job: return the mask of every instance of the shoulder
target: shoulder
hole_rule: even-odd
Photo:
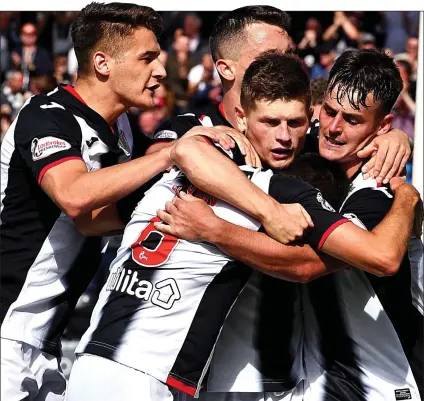
[[[154,133],[152,138],[155,140],[173,140],[177,139],[185,134],[189,130],[194,127],[201,124],[196,114],[192,113],[188,113],[186,114],[177,116],[169,119],[160,124]]]
[[[316,194],[317,192],[313,186],[306,182],[302,180],[295,178],[289,176],[282,173],[276,173],[271,177],[269,190],[269,194],[281,203],[290,203],[295,202],[303,195],[307,193],[311,193]]]

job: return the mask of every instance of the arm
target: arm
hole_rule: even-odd
[[[157,215],[164,223],[154,223],[156,229],[161,231],[186,240],[211,242],[227,254],[240,261],[266,274],[285,280],[304,283],[338,269],[347,266],[342,262],[323,254],[319,255],[307,244],[285,246],[261,232],[256,232],[231,223],[216,216],[212,210],[204,201],[181,192],[179,198],[175,198],[173,202],[166,205],[167,212],[159,210]]]
[[[170,166],[169,149],[164,149],[159,152],[122,164],[100,169],[96,171],[88,172],[85,163],[81,160],[70,160],[49,169],[41,179],[41,187],[58,206],[70,217],[75,218],[88,212],[116,201],[132,192],[140,186]]]
[[[262,223],[269,235],[283,243],[291,242],[302,237],[304,231],[312,222],[309,216],[300,205],[281,205],[248,180],[243,172],[228,158],[223,155],[206,141],[200,137],[195,136],[178,142],[171,151],[171,161],[180,168],[197,188],[229,203],[242,210]],[[250,196],[239,196],[247,192]],[[212,130],[209,128],[201,127],[205,130]]]
[[[341,26],[344,31],[349,38],[350,39],[356,41],[358,41],[360,37],[360,34],[358,30],[352,23],[346,15],[342,12],[341,13],[342,17],[341,18]]]
[[[125,226],[118,214],[115,203],[79,216],[74,220],[74,224],[78,231],[82,233],[85,236],[108,236],[121,234],[124,230]]]
[[[415,210],[420,201],[419,194],[412,185],[404,184],[396,188],[394,203],[384,219],[371,231],[366,231],[356,226],[352,223],[341,225],[332,232],[325,241],[322,247],[322,251],[332,256],[379,276],[395,274],[399,268],[407,248],[408,239],[414,222]]]

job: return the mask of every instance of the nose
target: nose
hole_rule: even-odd
[[[160,63],[159,59],[156,59],[154,62],[155,64],[152,76],[158,80],[161,80],[165,78],[166,78],[167,74],[165,68],[161,62]]]
[[[280,127],[276,128],[278,129],[278,132],[276,136],[276,141],[284,143],[291,142],[291,136],[289,132],[288,127],[286,123],[283,123]]]
[[[340,112],[336,114],[336,115],[332,120],[329,126],[329,133],[341,133],[342,131],[342,117],[341,112]]]

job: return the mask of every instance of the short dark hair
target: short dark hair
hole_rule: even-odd
[[[331,92],[337,85],[337,92],[336,97],[338,102],[341,103],[346,95],[352,108],[360,111],[360,105],[367,108],[366,100],[368,95],[372,92],[374,102],[380,102],[381,115],[389,114],[403,87],[401,76],[393,58],[379,50],[373,49],[362,49],[360,50],[349,50],[344,52],[335,62],[330,72],[328,81],[327,92]]]
[[[296,158],[287,169],[281,170],[277,173],[306,181],[320,191],[325,199],[337,210],[341,205],[348,192],[350,185],[345,173],[337,162],[327,160],[316,153],[305,153]]]
[[[238,44],[241,44],[244,38],[245,30],[246,26],[255,23],[263,23],[279,27],[284,31],[288,32],[290,28],[291,20],[290,16],[285,12],[271,6],[245,6],[223,14],[219,17],[213,29],[209,39],[211,54],[214,62],[221,58],[237,58],[239,48]]]
[[[92,2],[82,9],[78,14],[72,24],[71,31],[72,38],[80,74],[87,74],[89,70],[91,54],[96,46],[103,50],[116,55],[121,49],[120,44],[124,38],[132,35],[134,29],[143,27],[152,31],[156,36],[160,35],[163,29],[161,16],[155,11],[152,8],[129,3],[104,3]]]
[[[317,77],[311,81],[311,101],[312,105],[322,104],[324,102],[324,98],[325,92],[327,85],[328,82],[326,78],[322,77]]]
[[[303,67],[301,60],[295,55],[291,53],[285,53],[275,50],[271,50],[263,53],[255,59],[245,72],[242,82],[240,103],[246,113],[255,108],[257,102],[262,100],[272,102],[278,100],[291,100],[303,98],[306,104],[307,109],[309,109],[311,96],[310,91],[310,83],[309,78]]]

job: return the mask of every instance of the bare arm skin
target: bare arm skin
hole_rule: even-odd
[[[278,243],[262,233],[254,232],[232,224],[217,217],[204,202],[189,195],[182,194],[182,199],[177,198],[166,206],[167,213],[159,210],[158,215],[166,224],[155,222],[155,227],[159,230],[184,239],[209,241],[213,243],[229,255],[267,274],[291,281],[305,282],[328,273],[341,266],[330,259],[322,260],[309,246],[286,246]],[[326,239],[320,250],[347,263],[379,276],[396,274],[406,250],[407,242],[413,224],[416,205],[420,202],[418,192],[410,185],[404,184],[397,187],[394,204],[383,221],[370,232],[364,230],[349,222],[338,226]]]

